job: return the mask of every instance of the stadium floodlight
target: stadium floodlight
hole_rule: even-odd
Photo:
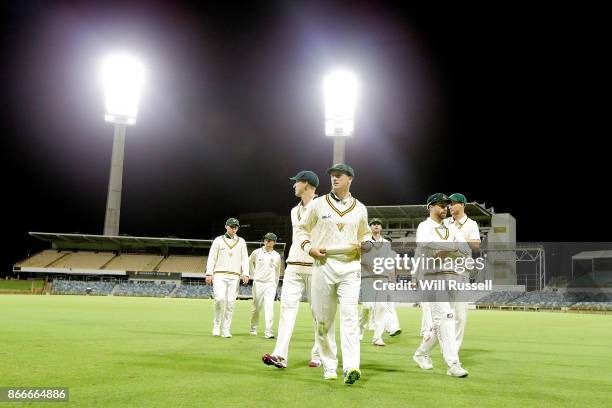
[[[334,145],[333,164],[344,163],[345,159],[345,143],[346,137],[352,136],[354,132],[354,114],[358,88],[356,77],[350,72],[343,70],[336,70],[326,76],[324,80],[325,122],[325,134],[330,137],[334,137]]]
[[[104,85],[106,93],[106,109],[105,120],[108,122],[121,124],[134,125],[136,121],[138,105],[139,99],[144,77],[144,69],[140,62],[135,58],[127,54],[117,54],[106,58],[102,67]]]
[[[102,77],[106,93],[106,106],[105,121],[115,123],[114,136],[105,220],[104,227],[104,235],[119,236],[119,226],[123,168],[126,126],[136,124],[139,97],[144,79],[144,69],[140,62],[135,58],[127,54],[118,54],[105,58],[102,67]]]

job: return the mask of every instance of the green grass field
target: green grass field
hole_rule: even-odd
[[[448,378],[438,347],[433,356],[435,369],[426,373],[415,366],[410,358],[419,341],[417,334],[421,311],[411,308],[397,308],[404,333],[396,338],[386,338],[387,348],[376,348],[364,340],[361,355],[363,379],[352,386],[345,386],[342,381],[328,382],[322,380],[322,370],[306,367],[313,336],[307,305],[302,305],[290,349],[289,368],[281,370],[263,365],[260,355],[273,350],[274,340],[248,336],[250,301],[239,301],[233,323],[233,339],[211,337],[212,303],[208,300],[148,298],[2,295],[0,299],[0,386],[37,387],[70,387],[70,405],[88,407],[276,406],[349,407],[371,406],[384,407],[562,407],[609,407],[612,384],[612,315],[522,312],[470,311],[466,337],[461,355],[463,364],[471,373],[466,379]],[[1,406],[20,406],[25,404],[6,403]]]
[[[32,280],[34,281],[26,280],[0,280],[0,293],[5,292],[18,292],[16,291],[31,292],[32,288],[37,289],[42,289],[44,286],[44,280]]]

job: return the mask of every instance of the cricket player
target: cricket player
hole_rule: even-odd
[[[465,213],[466,197],[460,193],[454,193],[448,198],[451,200],[450,209],[451,217],[445,218],[444,223],[451,231],[454,235],[461,234],[472,250],[480,250],[480,234],[478,224],[473,220],[468,217]],[[454,302],[457,349],[461,349],[467,318],[468,302]],[[465,271],[458,277],[466,282],[469,282],[469,271]]]
[[[371,238],[366,207],[350,194],[350,189],[354,176],[354,171],[348,164],[337,164],[327,170],[331,178],[332,190],[329,194],[314,199],[297,229],[298,241],[301,248],[315,259],[312,277],[312,308],[316,321],[321,360],[324,370],[324,379],[335,380],[338,361],[335,348],[335,340],[331,344],[329,333],[333,329],[338,302],[340,306],[340,325],[344,383],[349,385],[361,378],[360,365],[359,318],[358,305],[360,290],[360,272],[361,268],[359,248],[361,243]]]
[[[220,336],[231,339],[231,323],[238,290],[239,281],[241,278],[244,285],[249,283],[249,259],[245,240],[235,235],[240,226],[237,218],[228,218],[225,225],[226,233],[216,238],[211,245],[206,268],[206,284],[213,284],[214,307],[213,336]]]
[[[362,302],[362,307],[360,315],[360,341],[363,337],[364,331],[369,328],[374,331],[372,339],[372,344],[375,346],[385,346],[386,344],[382,338],[382,336],[385,330],[386,318],[388,307],[388,302],[376,299],[378,300],[373,302],[372,301]],[[373,243],[378,243],[381,245],[385,242],[390,242],[381,236],[382,228],[382,221],[376,217],[370,220],[369,224],[372,236],[371,241]],[[395,332],[391,335],[396,336]]]
[[[279,253],[274,250],[274,246],[277,240],[277,236],[270,232],[264,235],[264,246],[253,251],[249,257],[250,275],[253,282],[252,292],[253,296],[253,302],[250,334],[256,336],[260,312],[263,310],[265,317],[265,326],[264,337],[270,339],[274,338],[273,330],[274,314],[274,302],[278,281],[280,276],[281,260]]]
[[[273,365],[278,368],[286,368],[288,363],[288,350],[300,304],[300,300],[305,289],[310,304],[312,298],[311,289],[311,275],[313,260],[311,256],[303,252],[298,241],[297,232],[298,224],[303,218],[312,201],[316,196],[316,189],[319,184],[318,174],[308,170],[298,171],[295,176],[289,179],[295,181],[293,185],[295,196],[300,198],[300,202],[291,211],[291,217],[293,232],[293,237],[287,260],[287,266],[285,270],[281,292],[280,318],[278,328],[278,335],[275,348],[272,354],[263,354],[262,361],[267,365]],[[315,368],[321,366],[318,343],[316,335],[316,326],[313,314],[313,332],[314,344],[311,350],[311,358],[308,366]],[[330,330],[331,341],[335,344],[335,331]]]
[[[441,193],[436,193],[427,198],[427,206],[430,216],[424,221],[420,223],[417,229],[417,248],[415,252],[415,257],[420,257],[423,264],[419,271],[419,278],[429,281],[437,281],[457,279],[457,274],[452,266],[447,266],[446,262],[432,263],[434,259],[443,260],[464,256],[470,253],[469,247],[461,235],[455,235],[443,222],[447,212],[447,208],[450,201],[448,197]],[[413,360],[423,369],[430,369],[434,367],[428,354],[439,338],[443,356],[448,367],[447,375],[455,377],[466,377],[469,373],[461,367],[457,349],[454,312],[451,302],[452,293],[447,291],[442,293],[446,297],[430,303],[433,324],[432,330],[426,333],[421,344],[413,356]]]

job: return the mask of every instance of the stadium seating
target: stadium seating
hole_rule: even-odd
[[[68,255],[62,257],[48,265],[49,267],[71,269],[100,269],[114,257],[115,257],[115,253],[111,252],[98,252],[81,251],[69,253]]]
[[[84,295],[86,294],[102,296],[110,294],[115,284],[112,282],[77,281],[59,280],[54,280],[52,287],[52,294],[65,295]],[[88,289],[90,289],[90,293],[88,293]]]
[[[177,272],[200,273],[204,274],[207,257],[201,256],[193,256],[171,255],[162,261],[158,268],[158,272]]]
[[[63,252],[55,250],[45,250],[15,264],[16,267],[45,267],[58,260],[58,259],[71,253],[70,251],[63,251]]]
[[[572,305],[570,309],[577,310],[587,310],[608,311],[612,311],[612,293],[597,293],[591,295],[580,301]]]
[[[131,296],[154,297],[165,297],[170,295],[175,286],[174,284],[163,284],[145,283],[127,282],[123,282],[118,284],[113,293],[116,296]]]
[[[163,260],[163,256],[159,255],[131,254],[123,254],[117,256],[105,265],[103,269],[108,270],[142,271],[154,271],[156,266]]]
[[[173,297],[182,298],[213,298],[213,291],[212,286],[208,285],[179,285]]]
[[[474,303],[478,305],[498,306],[510,304],[508,303],[522,295],[526,292],[514,291],[501,291],[499,292],[493,292],[488,294]]]

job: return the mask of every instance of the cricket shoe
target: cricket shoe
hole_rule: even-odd
[[[391,333],[388,334],[392,337],[394,337],[400,335],[402,332],[402,330],[400,329],[397,330]]]
[[[338,377],[335,369],[324,369],[323,379],[326,380],[337,380]]]
[[[229,332],[223,332],[221,336],[221,337],[226,338],[232,338],[232,334],[228,331]]]
[[[216,337],[219,337],[220,335],[220,329],[218,328],[213,328],[212,335]]]
[[[374,341],[371,343],[375,346],[383,347],[387,345],[385,343],[382,339],[378,339]]]
[[[427,355],[421,355],[413,354],[413,359],[421,369],[426,370],[434,369],[433,368],[433,364],[429,356]]]
[[[274,339],[275,337],[273,333],[269,332],[265,333],[264,337],[267,339]]]
[[[317,368],[321,366],[321,361],[317,359],[313,359],[309,361],[308,367],[315,368]]]
[[[350,385],[354,384],[356,381],[360,379],[361,375],[361,373],[359,369],[352,368],[354,369],[348,369],[344,371],[343,375],[345,384]]]
[[[264,354],[262,357],[262,361],[267,365],[272,365],[280,369],[286,368],[287,367],[287,363],[285,359],[279,356],[272,355],[268,354]]]
[[[257,336],[257,330],[255,329],[251,329],[249,333],[250,333],[251,336]]]
[[[467,370],[463,369],[459,363],[454,363],[449,367],[447,371],[447,375],[455,377],[459,377],[464,378],[462,377],[467,377],[469,373],[468,372]]]

